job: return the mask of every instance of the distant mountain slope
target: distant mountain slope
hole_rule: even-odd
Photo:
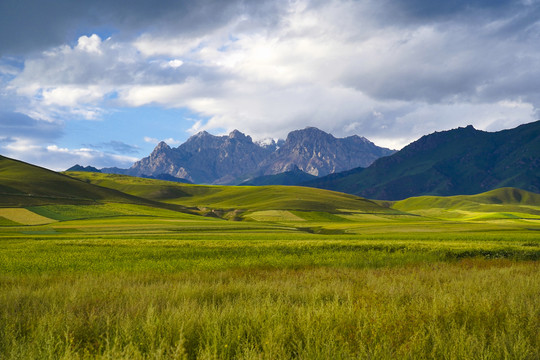
[[[245,186],[251,186],[274,185],[298,185],[305,182],[310,181],[317,178],[316,176],[301,171],[298,167],[294,166],[293,170],[273,175],[265,175],[254,178],[243,182],[238,185]]]
[[[301,170],[314,176],[322,176],[359,167],[366,167],[378,158],[392,154],[395,151],[377,146],[365,138],[356,135],[344,138],[336,138],[330,134],[313,127],[309,127],[302,130],[297,130],[289,133],[284,144],[260,164],[263,174],[276,174],[291,170],[291,166],[296,166]]]
[[[366,169],[351,172],[349,175],[318,179],[306,185],[339,191],[374,199],[389,200],[398,200],[421,195],[442,195],[475,194],[502,187],[514,187],[540,193],[540,120],[511,129],[492,133],[476,130],[471,126],[427,135],[412,143],[393,155],[379,159]]]
[[[356,175],[362,172],[366,168],[360,167],[341,172],[331,174],[321,177],[315,178],[311,180],[306,181],[297,185],[304,186],[322,188],[327,189],[331,189],[335,183],[339,182],[343,179],[347,180],[348,179],[354,179]]]
[[[377,158],[391,154],[392,150],[378,147],[365,138],[354,136],[340,139],[315,128],[308,128],[291,132],[285,141],[258,144],[253,142],[251,138],[236,130],[225,136],[215,136],[203,131],[191,137],[183,144],[176,148],[172,148],[162,141],[149,156],[137,162],[128,170],[122,173],[139,176],[165,173],[180,178],[184,178],[196,183],[232,184],[261,175],[273,175],[289,171],[296,167],[307,173],[318,176],[371,164]],[[120,172],[113,169],[103,169],[103,172]]]
[[[167,174],[158,174],[156,175],[144,175],[143,177],[151,179],[162,180],[174,182],[185,183],[192,183],[188,180],[184,179],[175,177],[171,175]]]
[[[96,186],[43,168],[12,159],[0,156],[0,204],[5,207],[12,207],[48,204],[89,204],[98,201],[110,201],[132,203],[138,203],[137,199],[132,196],[113,190]]]
[[[102,172],[96,168],[91,166],[87,166],[85,167],[78,164],[76,164],[65,171],[77,171],[96,172]]]
[[[169,174],[176,177],[184,178],[196,183],[231,183],[241,176],[253,172],[261,161],[271,153],[271,149],[264,148],[254,143],[251,138],[235,130],[227,136],[214,136],[206,132],[201,132],[191,137],[183,144],[176,148],[171,148],[162,141],[149,156],[135,163],[129,171],[129,175],[146,175]]]

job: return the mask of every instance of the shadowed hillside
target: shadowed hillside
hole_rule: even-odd
[[[16,160],[0,156],[0,203],[2,207],[23,207],[52,204],[87,205],[108,202],[146,205],[156,207],[164,207],[184,211],[183,207],[174,207],[166,204],[162,204],[121,192],[115,189],[105,188],[52,171]]]
[[[421,195],[438,195],[442,196],[476,194],[502,187],[514,187],[540,193],[540,120],[513,129],[490,133],[477,130],[470,126],[427,135],[412,143],[393,155],[379,159],[366,169],[351,170],[348,174],[338,174],[314,180],[305,185],[349,193],[373,199],[390,200],[398,200]]]

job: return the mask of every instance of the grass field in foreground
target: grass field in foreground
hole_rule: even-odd
[[[439,221],[397,217],[384,218],[366,217],[361,221],[353,214],[339,222],[328,214],[290,212],[299,218],[286,216],[263,221],[228,221],[185,214],[157,213],[151,208],[145,216],[126,215],[91,218],[96,210],[61,206],[45,207],[49,212],[77,219],[36,226],[3,226],[0,230],[0,359],[355,359],[359,358],[390,359],[444,358],[453,359],[537,359],[540,355],[540,267],[540,240],[538,223],[512,219],[505,223]],[[337,227],[348,232],[317,234],[315,229]],[[106,211],[136,211],[135,206],[107,207]],[[278,216],[273,212],[259,216]]]
[[[49,173],[30,184],[19,185],[17,174],[24,170],[34,175],[45,170],[25,167],[1,158],[4,183],[0,219],[0,359],[445,359],[540,359],[540,212],[537,195],[509,188],[475,196],[446,198],[434,197],[413,198],[399,203],[375,202],[339,193],[294,187],[228,187],[185,185],[129,177],[84,175],[80,181]],[[63,198],[55,193],[63,183],[73,184],[73,198]],[[92,200],[92,192],[103,195],[98,202]],[[75,198],[86,191],[90,199]],[[165,201],[190,207],[159,203],[154,201]],[[98,188],[88,182],[112,188]]]
[[[150,271],[133,273],[62,273],[27,276],[6,275],[1,277],[0,308],[0,353],[3,359],[58,359],[87,358],[114,359],[394,359],[537,359],[539,355],[538,267],[536,263],[473,259],[455,262],[373,269],[314,267],[295,269],[236,269],[163,274]]]

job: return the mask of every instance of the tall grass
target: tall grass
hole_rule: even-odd
[[[491,238],[483,234],[467,235],[446,240],[441,234],[417,235],[418,239],[412,238],[407,234],[385,238],[381,235],[359,239],[352,236],[334,236],[303,233],[274,233],[226,232],[218,226],[214,231],[208,226],[206,232],[188,232],[170,235],[130,234],[121,238],[115,237],[114,230],[91,237],[84,233],[57,233],[47,234],[38,230],[36,235],[27,235],[23,238],[0,241],[0,274],[43,274],[59,272],[101,272],[118,271],[137,272],[154,271],[164,273],[172,273],[182,271],[271,268],[278,269],[296,269],[310,267],[370,268],[443,261],[454,261],[468,257],[495,258],[504,258],[516,260],[538,260],[540,256],[540,241],[531,234],[518,234],[509,239]]]
[[[87,218],[34,226],[3,226],[0,230],[0,359],[441,359],[539,359],[540,337],[540,238],[534,222],[484,223],[461,223],[352,213],[345,218],[323,213],[290,212],[304,220],[289,218],[282,221],[226,221],[127,205],[105,205],[90,207],[50,206],[37,209],[52,217]],[[106,217],[110,212],[121,212],[121,217]]]
[[[192,271],[170,274],[150,272],[142,273],[63,274],[22,276],[6,275],[0,277],[0,358],[5,359],[169,359],[354,359],[358,358],[389,359],[393,358],[410,359],[426,358],[447,359],[535,359],[539,358],[540,296],[538,263],[497,260],[466,259],[456,263],[438,263],[378,269],[325,268],[281,269],[232,269],[218,272]]]

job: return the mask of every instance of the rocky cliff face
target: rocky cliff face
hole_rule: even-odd
[[[261,164],[261,168],[265,175],[281,173],[290,170],[295,166],[307,173],[317,176],[322,176],[337,172],[348,170],[357,167],[367,167],[378,158],[392,154],[393,150],[378,147],[365,138],[354,135],[346,138],[337,138],[316,128],[312,127],[291,132],[283,145]]]
[[[225,136],[214,136],[204,131],[193,136],[177,148],[172,149],[163,142],[156,147],[150,156],[135,163],[129,171],[134,175],[150,175],[165,173],[177,177],[184,178],[196,183],[211,183],[222,184],[234,182],[243,175],[253,172],[261,161],[273,151],[261,147],[254,143],[251,138],[236,130]]]
[[[320,176],[361,166],[366,167],[379,157],[393,154],[392,150],[378,147],[365,138],[354,136],[340,139],[315,128],[305,128],[307,129],[294,131],[289,134],[286,141],[254,143],[250,137],[236,130],[225,136],[214,136],[204,131],[193,136],[177,148],[171,148],[162,141],[149,156],[135,163],[128,172],[133,175],[144,175],[167,174],[197,183],[226,184],[237,183],[255,176],[277,174],[297,168],[312,175]]]

